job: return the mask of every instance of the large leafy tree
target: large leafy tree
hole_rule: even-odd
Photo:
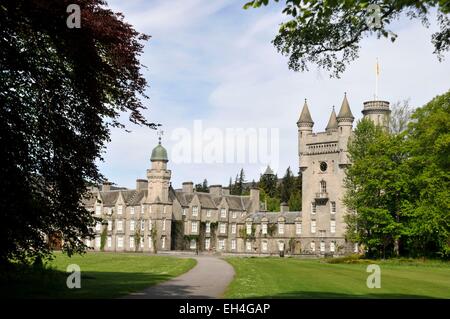
[[[410,165],[412,170],[411,181],[414,188],[411,203],[407,210],[411,221],[408,225],[408,233],[409,253],[416,255],[437,255],[443,257],[450,257],[450,121],[450,91],[445,94],[437,97],[423,107],[416,110],[412,117],[408,132],[408,139],[410,146]]]
[[[63,240],[67,253],[82,252],[85,248],[80,238],[90,236],[94,217],[80,205],[88,183],[96,183],[103,179],[96,165],[109,138],[111,127],[124,127],[117,119],[122,112],[128,112],[132,122],[150,127],[156,126],[146,121],[140,112],[144,107],[142,103],[146,82],[140,72],[141,66],[137,58],[143,49],[142,41],[149,37],[135,31],[132,26],[123,21],[123,15],[109,11],[104,0],[5,0],[0,3],[0,146],[4,163],[0,166],[0,212],[2,221],[0,225],[0,263],[12,258],[24,260],[28,257],[48,255],[50,251],[44,235],[57,233]],[[67,8],[72,2],[81,6],[81,28],[68,28],[66,22],[68,15]]]
[[[291,19],[281,25],[279,31],[273,42],[278,51],[284,55],[289,56],[289,68],[297,71],[307,70],[311,63],[332,72],[332,75],[338,76],[344,71],[347,64],[357,58],[360,46],[359,44],[364,37],[374,35],[379,38],[384,37],[394,41],[398,36],[389,29],[389,25],[399,17],[402,13],[406,13],[409,18],[421,20],[424,25],[428,25],[428,20],[433,8],[438,11],[438,22],[441,30],[433,34],[432,39],[439,60],[450,47],[450,2],[446,0],[347,0],[343,1],[327,0],[287,0],[283,12]],[[269,4],[269,0],[252,0],[244,5],[244,8],[258,7]]]

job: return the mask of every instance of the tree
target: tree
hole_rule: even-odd
[[[267,195],[271,197],[275,197],[277,194],[277,182],[278,180],[277,175],[273,174],[262,174],[260,177],[259,183],[259,187],[263,190],[264,190]]]
[[[369,119],[363,119],[357,124],[353,138],[349,144],[348,149],[352,164],[346,171],[345,184],[346,192],[344,199],[344,203],[349,210],[355,212],[346,217],[348,227],[347,236],[350,240],[363,244],[367,247],[369,256],[383,257],[400,253],[400,240],[408,217],[404,209],[408,202],[410,194],[409,182],[411,174],[408,164],[408,152],[403,134],[392,135],[377,126]]]
[[[195,187],[195,191],[200,192],[209,192],[209,190],[208,183],[206,179],[205,178],[202,184],[196,184]]]
[[[417,256],[436,256],[450,258],[450,135],[450,91],[444,94],[435,98],[429,103],[415,111],[408,129],[408,140],[410,148],[410,158],[412,193],[411,203],[407,208],[407,212],[410,216],[407,238],[409,254]]]
[[[288,167],[280,185],[280,198],[281,202],[288,202],[294,190],[295,184],[295,180],[290,168],[291,167]]]
[[[443,53],[450,49],[450,20],[447,15],[450,11],[450,2],[440,0],[426,0],[422,1],[410,0],[350,0],[346,1],[294,0],[286,0],[286,5],[282,12],[290,17],[290,20],[281,24],[279,31],[273,42],[278,51],[284,55],[289,56],[288,68],[298,71],[308,70],[310,63],[329,71],[337,77],[344,71],[347,64],[358,58],[360,43],[363,38],[370,35],[387,38],[394,42],[397,37],[389,28],[389,24],[397,20],[403,12],[411,19],[419,19],[427,27],[429,14],[433,9],[437,9],[440,31],[433,34],[432,39],[438,59],[443,59]],[[244,5],[244,9],[260,7],[262,5],[268,5],[269,0],[252,0]]]
[[[92,236],[91,228],[96,219],[82,206],[82,198],[88,195],[86,185],[99,183],[103,180],[96,163],[110,137],[110,129],[114,127],[125,128],[117,119],[122,112],[128,112],[131,122],[153,128],[157,125],[148,122],[141,113],[145,96],[146,81],[140,72],[141,65],[138,58],[148,37],[135,31],[132,26],[123,21],[123,15],[108,10],[104,0],[85,0],[81,2],[81,29],[66,27],[67,7],[73,0],[4,0],[0,6],[0,145],[3,157],[3,163],[0,169],[0,189],[3,195],[0,201],[0,209],[2,221],[0,228],[0,263],[13,259],[24,261],[31,257],[49,256],[51,251],[45,240],[45,234],[58,234],[64,241],[63,249],[69,254],[83,252],[85,247],[81,238]]]
[[[413,109],[409,106],[409,99],[402,102],[396,102],[390,106],[391,112],[389,120],[389,124],[390,132],[394,134],[400,133],[406,130],[409,122],[413,113]]]

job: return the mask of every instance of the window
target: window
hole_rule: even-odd
[[[354,253],[358,253],[359,251],[358,243],[355,243],[354,246]]]
[[[149,249],[152,249],[153,247],[153,241],[151,236],[148,236],[148,245]]]
[[[283,223],[278,223],[278,233],[280,234],[284,234],[284,228],[285,224]]]
[[[246,225],[246,233],[247,235],[251,235],[252,231],[252,224],[248,223]]]
[[[123,222],[122,220],[118,220],[117,223],[117,231],[123,231]]]
[[[131,236],[129,238],[129,248],[134,248],[134,238],[135,237]]]
[[[219,231],[221,234],[225,234],[226,232],[226,224],[224,223],[220,223],[219,227]]]
[[[165,249],[166,245],[166,237],[164,237],[166,236],[162,237],[162,241],[161,246],[162,249]]]
[[[112,247],[112,238],[113,237],[109,236],[107,238],[107,247],[110,248]]]
[[[278,247],[279,251],[284,251],[284,242],[283,241],[279,241],[278,243]]]
[[[226,218],[226,209],[225,208],[221,208],[220,217],[222,218]]]
[[[310,248],[312,252],[315,252],[316,248],[315,242],[313,240],[310,244]]]
[[[311,233],[316,233],[316,221],[311,221]]]
[[[140,239],[140,248],[143,248],[144,246],[144,239],[142,236]]]
[[[336,221],[332,220],[331,222],[330,220],[330,231],[331,233],[335,233],[336,231]]]
[[[193,233],[197,233],[198,231],[198,222],[194,221],[192,222],[191,223],[191,232]]]
[[[135,209],[136,208],[132,207],[130,209],[130,215],[134,215],[135,213]]]
[[[110,231],[112,231],[112,221],[110,220],[108,220],[107,230]]]
[[[187,208],[183,208],[182,211],[182,215],[185,216],[186,216],[187,212]]]
[[[140,229],[142,233],[145,229],[145,220],[141,220],[140,223]]]
[[[323,173],[324,172],[327,170],[327,163],[325,162],[321,162],[320,165],[320,169]]]
[[[197,244],[195,239],[191,239],[190,242],[190,249],[196,249]]]
[[[198,216],[198,206],[193,206],[192,209],[192,216],[194,216],[194,217]]]
[[[119,205],[118,208],[118,215],[122,215],[123,210],[123,206],[121,205]]]
[[[302,224],[298,222],[297,224],[296,222],[296,234],[298,235],[302,234],[301,233]]]
[[[96,231],[101,231],[101,223],[99,222],[97,222],[95,228]]]
[[[223,239],[221,239],[218,241],[219,245],[219,250],[224,250],[225,248],[225,240]]]
[[[206,215],[206,217],[211,217],[211,211],[212,210],[208,209]]]
[[[268,242],[266,241],[262,241],[262,247],[261,247],[263,252],[266,252],[268,249]]]
[[[130,222],[130,231],[135,231],[135,222],[136,221],[132,220]]]
[[[251,241],[247,240],[246,243],[246,249],[247,251],[251,251],[252,249],[252,245]]]
[[[100,215],[101,213],[101,206],[99,205],[97,205],[95,209],[95,213],[96,215]]]
[[[237,212],[235,211],[232,212],[232,217],[233,219],[237,218]]]
[[[262,234],[267,234],[267,223],[263,223],[262,226]]]
[[[322,241],[320,243],[320,252],[325,252],[325,243],[326,242]]]
[[[205,227],[206,225],[205,230],[205,232],[209,234],[211,231],[210,222],[206,222]]]
[[[331,242],[330,245],[330,252],[335,252],[335,242]]]
[[[317,203],[313,202],[311,204],[311,212],[312,214],[316,214],[316,208],[317,210],[316,204]]]
[[[123,237],[121,236],[120,235],[117,239],[117,247],[119,248],[123,248]]]
[[[153,230],[152,229],[152,222],[150,218],[148,223],[149,225],[149,231]]]
[[[237,226],[236,224],[232,224],[231,227],[231,232],[232,234],[236,234],[236,230]]]
[[[166,214],[166,208],[168,207],[164,206],[163,209],[163,214]]]
[[[205,241],[205,250],[209,250],[210,248],[210,238],[206,238]]]
[[[91,247],[91,240],[89,239],[86,240],[86,245],[89,247]]]
[[[101,239],[100,237],[96,237],[95,240],[95,246],[96,248],[100,248],[101,244]]]
[[[141,214],[144,214],[145,212],[145,206],[143,205],[141,205]]]
[[[166,229],[166,219],[163,219],[162,222],[162,231],[165,231]]]
[[[336,202],[331,202],[331,207],[330,205],[331,213],[331,214],[335,214],[336,212]]]
[[[231,248],[232,250],[236,250],[236,240],[234,239],[232,240],[231,241]]]
[[[326,193],[326,182],[322,180],[321,182],[320,180],[320,192],[322,193]]]

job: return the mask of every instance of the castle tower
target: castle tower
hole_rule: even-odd
[[[372,120],[375,124],[384,127],[387,131],[389,128],[389,120],[391,112],[389,108],[389,102],[385,101],[377,100],[367,101],[363,103],[364,106],[362,111],[364,118],[368,118]]]
[[[352,129],[354,118],[349,105],[346,94],[345,94],[338,116],[337,115],[338,131],[339,136],[338,139],[339,161],[339,165],[341,166],[350,164],[348,157],[348,141],[352,133]]]
[[[307,135],[312,133],[314,123],[311,117],[307,103],[306,98],[304,104],[299,120],[297,121],[298,133],[298,146],[300,169],[307,168],[307,162],[305,157],[306,151],[306,147]]]
[[[326,132],[330,132],[329,133],[333,132],[338,131],[338,124],[336,115],[335,110],[333,105],[333,109],[331,114],[330,117],[328,124],[326,128]]]
[[[151,169],[147,169],[148,186],[148,190],[147,203],[167,203],[169,199],[169,190],[171,174],[171,171],[167,169],[168,158],[166,149],[161,145],[161,139],[158,144],[152,151],[151,158]]]

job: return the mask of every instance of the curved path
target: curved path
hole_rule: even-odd
[[[196,256],[191,258],[197,259],[197,265],[186,273],[168,281],[150,287],[140,292],[130,294],[126,299],[183,299],[206,298],[221,298],[228,285],[234,277],[234,270],[232,266],[225,261],[216,257],[204,256]]]

